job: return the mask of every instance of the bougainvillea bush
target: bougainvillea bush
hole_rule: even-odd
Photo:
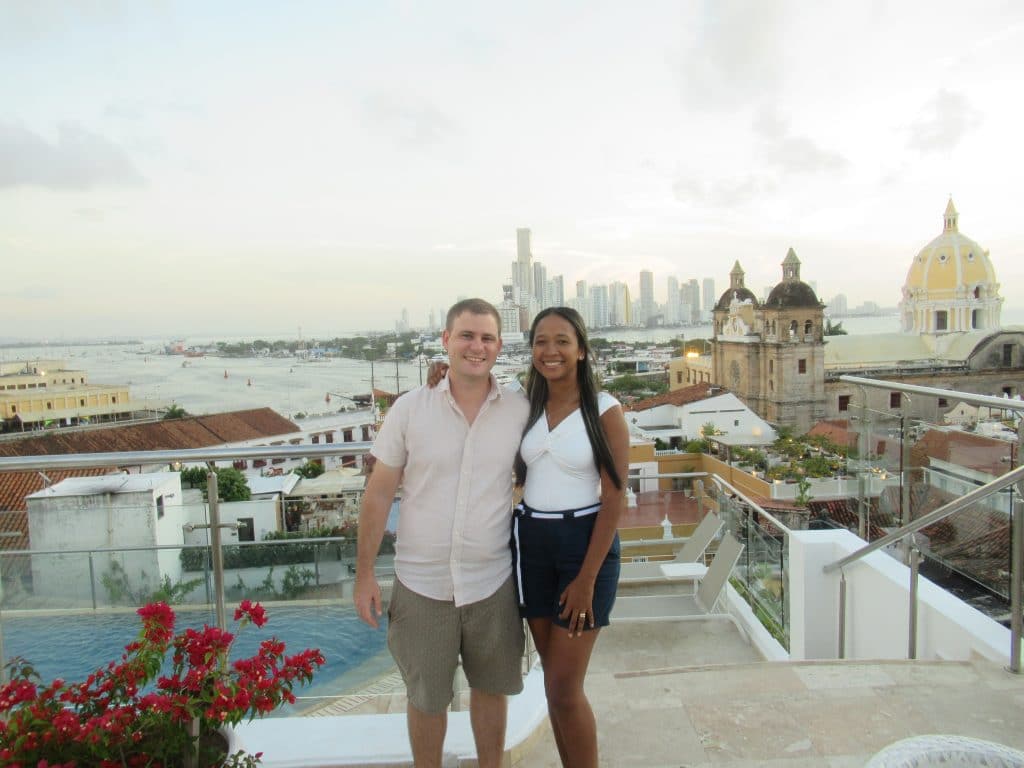
[[[286,657],[284,644],[273,637],[262,641],[253,657],[232,661],[228,660],[234,634],[211,626],[174,633],[175,613],[164,603],[151,603],[137,610],[143,624],[137,640],[126,646],[122,657],[91,674],[85,682],[67,683],[59,678],[45,685],[28,662],[17,658],[8,664],[9,680],[0,690],[0,765],[22,768],[145,766],[149,768],[170,768],[180,766],[253,766],[260,758],[241,751],[227,756],[217,739],[210,737],[224,728],[268,713],[284,703],[294,703],[293,687],[308,684],[325,660],[318,649],[309,649]],[[233,615],[241,630],[249,623],[261,628],[268,620],[262,605],[244,600]],[[170,650],[169,673],[162,674]]]

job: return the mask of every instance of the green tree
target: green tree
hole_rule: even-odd
[[[826,324],[822,334],[825,336],[844,335],[848,335],[847,331],[842,328],[842,321],[833,324],[830,318],[826,318]]]
[[[797,494],[794,500],[797,505],[802,507],[806,507],[811,499],[812,498],[809,492],[811,485],[810,481],[806,477],[801,476],[797,484]]]
[[[309,479],[317,477],[324,473],[325,469],[322,463],[313,460],[309,460],[295,470],[296,474],[300,475],[301,477]]]
[[[172,404],[164,413],[163,420],[174,420],[184,418],[189,416],[186,410],[182,407],[176,404]]]
[[[251,499],[251,492],[248,486],[244,475],[241,471],[228,467],[215,467],[218,480],[218,497],[221,502],[244,501]],[[207,471],[201,467],[193,467],[181,470],[182,483],[188,482],[191,487],[201,489],[205,499],[207,495]]]

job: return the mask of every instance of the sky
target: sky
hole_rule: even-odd
[[[457,2],[77,0],[0,0],[0,339],[50,340],[231,334],[311,336],[392,327],[405,307],[414,326],[464,295],[499,300],[515,256],[515,228],[531,227],[534,257],[573,286],[623,280],[637,293],[641,269],[655,272],[656,299],[664,301],[666,279],[713,278],[722,292],[738,259],[755,293],[781,280],[781,262],[791,246],[825,302],[842,291],[852,306],[867,300],[895,307],[913,256],[938,233],[950,194],[960,213],[960,230],[989,250],[1007,308],[1024,308],[1024,225],[1022,221],[1024,6],[1021,2],[787,2],[716,0],[705,2]]]

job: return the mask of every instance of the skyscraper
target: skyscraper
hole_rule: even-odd
[[[609,300],[608,287],[605,285],[599,285],[590,288],[590,312],[591,318],[588,324],[589,327],[598,328],[605,328],[609,326]]]
[[[533,296],[536,300],[539,308],[543,308],[547,306],[545,292],[547,280],[546,273],[546,269],[541,262],[533,262]]]
[[[666,281],[667,294],[665,308],[665,323],[668,325],[675,325],[684,320],[680,312],[680,292],[678,279],[670,275]]]
[[[641,323],[647,324],[655,314],[654,291],[654,274],[650,271],[644,270],[640,272],[640,308],[641,316],[639,319]]]
[[[715,282],[713,278],[703,278],[703,295],[702,306],[703,314],[701,318],[702,322],[708,322],[711,317],[717,297],[715,293]]]
[[[609,302],[609,326],[629,326],[633,324],[632,302],[628,287],[625,283],[616,281],[611,284]]]
[[[557,275],[551,279],[552,292],[552,305],[557,306],[565,306],[564,279],[562,275]]]
[[[513,285],[518,289],[521,296],[534,296],[534,273],[532,261],[531,238],[531,230],[527,228],[518,228],[517,233],[517,258],[512,267],[512,277]]]

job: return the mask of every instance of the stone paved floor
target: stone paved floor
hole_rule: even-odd
[[[601,765],[677,768],[859,768],[878,750],[899,739],[922,734],[955,734],[990,740],[1024,750],[1024,676],[1011,675],[997,664],[981,660],[962,662],[763,662],[731,623],[719,620],[619,623],[602,631],[587,679],[587,690],[598,720]],[[363,693],[365,700],[340,704],[334,713],[404,712],[405,698],[400,682],[388,676]],[[509,757],[509,765],[524,768],[558,768],[559,762],[549,727],[545,723],[525,747]]]
[[[1024,750],[1024,677],[1008,674],[1001,666],[982,660],[967,662],[803,662],[773,663],[758,661],[730,624],[711,622],[673,622],[662,624],[617,625],[602,637],[587,680],[587,690],[598,721],[601,765],[688,768],[808,768],[815,766],[846,768],[862,767],[874,753],[895,741],[919,734],[955,734],[990,740]],[[554,768],[560,765],[549,729],[545,728],[516,763],[524,768]]]

